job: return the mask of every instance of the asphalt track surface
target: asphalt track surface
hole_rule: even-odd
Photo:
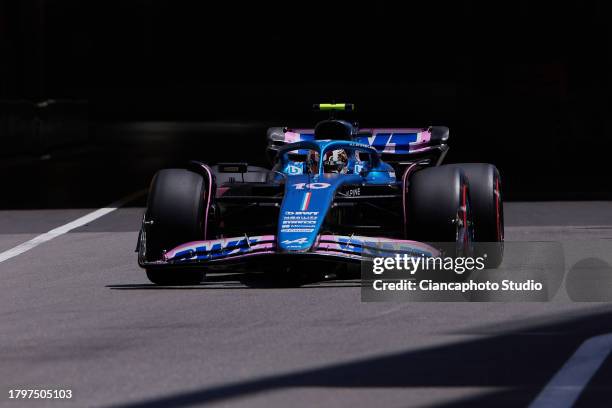
[[[196,405],[243,406],[521,406],[529,403],[584,339],[612,331],[612,305],[574,302],[524,303],[361,303],[357,281],[328,281],[299,288],[278,288],[263,281],[256,285],[243,283],[240,276],[213,278],[200,285],[183,288],[152,287],[136,264],[134,249],[142,207],[123,208],[84,226],[0,264],[1,286],[0,379],[3,389],[2,406],[187,406]],[[594,229],[549,225],[539,216],[539,226],[522,225],[522,221],[541,210],[553,221],[555,214],[581,212],[588,218],[597,210],[608,224],[594,230],[600,239],[612,237],[612,220],[608,214],[611,203],[507,203],[508,240],[528,234],[534,241],[554,238],[558,234],[587,234]],[[79,217],[89,210],[28,211],[28,222],[23,222],[24,211],[1,211],[1,244],[5,248],[52,227]],[[8,388],[72,388],[73,401],[8,401]],[[593,379],[578,401],[606,403],[612,395],[612,364],[608,361]],[[574,221],[587,223],[578,216]]]
[[[144,203],[142,199],[0,264],[0,406],[184,407],[197,405],[250,407],[375,406],[427,406],[448,407],[471,406],[527,406],[586,339],[612,331],[612,303],[571,302],[564,296],[552,302],[480,303],[362,303],[358,281],[327,281],[296,288],[277,287],[265,279],[228,275],[208,279],[200,285],[181,288],[151,286],[137,265],[134,250]],[[612,202],[517,202],[506,204],[507,240],[538,242],[571,239],[608,244],[612,238]],[[97,190],[86,197],[97,205],[64,199],[69,190],[87,189],[76,172],[73,184],[47,185],[45,208],[0,209],[0,252],[75,219],[140,188],[126,179],[113,179],[113,188]],[[612,396],[612,357],[608,357],[581,392],[576,406],[608,406]],[[9,388],[71,389],[74,395],[71,401],[8,400]],[[141,174],[131,174],[131,180],[140,179]],[[73,209],[65,202],[79,203]]]

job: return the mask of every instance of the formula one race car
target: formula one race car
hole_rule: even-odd
[[[276,268],[288,273],[312,262],[325,263],[328,267],[359,262],[367,257],[396,253],[400,244],[401,252],[424,256],[436,256],[441,250],[434,243],[452,243],[456,256],[473,250],[475,242],[487,243],[486,263],[489,268],[497,267],[502,261],[504,232],[500,177],[495,165],[476,163],[440,165],[448,150],[449,128],[441,126],[422,128],[359,128],[357,124],[335,118],[334,110],[353,110],[352,104],[319,104],[316,109],[331,111],[330,118],[318,123],[314,129],[269,128],[267,134],[267,153],[272,165],[269,170],[244,163],[222,163],[212,166],[193,161],[185,169],[167,169],[157,172],[152,181],[137,247],[139,264],[153,283],[167,285],[198,284],[207,272],[244,268],[248,271]]]

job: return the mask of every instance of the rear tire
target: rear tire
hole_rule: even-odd
[[[146,234],[146,257],[149,262],[162,259],[163,252],[187,242],[203,239],[207,195],[205,179],[202,175],[185,169],[166,169],[157,172],[152,181],[147,203],[146,219],[148,223]],[[179,270],[164,268],[160,269],[147,269],[147,276],[153,283],[167,285],[198,284],[203,278],[203,272],[192,270]]]
[[[494,165],[482,163],[461,163],[457,164],[446,165],[443,167],[448,167],[461,169],[469,180],[474,223],[475,252],[475,256],[481,257],[486,254],[485,267],[490,268],[497,268],[503,260],[504,244],[504,230],[503,203],[501,191],[501,181],[499,172]]]

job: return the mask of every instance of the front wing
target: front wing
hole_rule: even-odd
[[[282,251],[278,249],[275,235],[248,236],[191,242],[180,245],[164,253],[162,259],[158,261],[146,261],[146,237],[142,236],[139,251],[139,266],[149,268],[163,267],[208,266],[220,266],[241,263],[247,263],[259,260],[271,262],[300,261],[306,259],[316,259],[348,263],[355,263],[376,257],[396,256],[394,254],[406,254],[410,256],[436,257],[440,255],[440,251],[429,245],[414,241],[375,237],[330,235],[319,235],[313,247],[306,251]]]

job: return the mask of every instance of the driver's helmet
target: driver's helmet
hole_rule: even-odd
[[[348,156],[347,152],[343,148],[338,150],[328,151],[325,155],[323,164],[325,173],[335,173],[346,174],[348,171]]]

